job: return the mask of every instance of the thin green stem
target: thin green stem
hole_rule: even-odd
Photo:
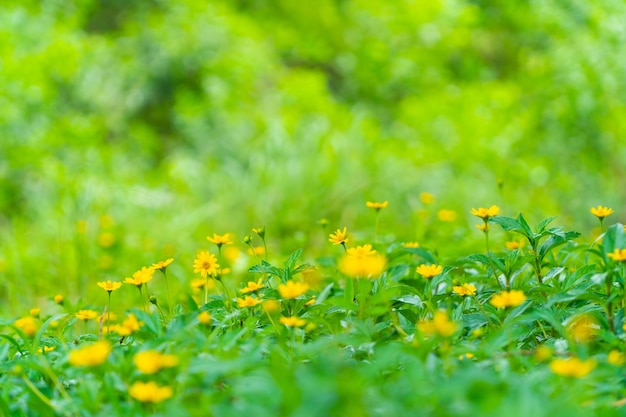
[[[168,306],[170,318],[172,315],[172,306],[171,302],[169,286],[166,272],[166,268],[162,269],[162,270],[164,277],[164,278],[166,285],[166,291]]]
[[[498,276],[491,254],[489,246],[489,239],[488,237],[489,233],[488,224],[485,220],[485,227],[486,227],[484,231],[485,237],[487,256],[489,259],[492,270],[496,281],[501,290],[504,290]]]

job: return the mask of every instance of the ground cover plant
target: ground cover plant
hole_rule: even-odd
[[[552,217],[530,226],[522,213],[509,217],[496,206],[470,210],[478,221],[475,232],[484,235],[484,249],[458,257],[440,259],[436,248],[415,242],[386,242],[379,235],[379,216],[392,209],[386,202],[368,202],[362,210],[372,210],[374,220],[368,230],[354,231],[348,226],[332,227],[322,220],[329,241],[322,255],[307,263],[302,249],[297,249],[279,262],[268,256],[267,234],[272,232],[260,226],[236,242],[231,233],[212,233],[193,258],[156,260],[152,265],[129,265],[129,276],[115,281],[94,279],[86,291],[101,294],[102,304],[85,305],[62,294],[48,294],[49,302],[20,317],[3,319],[0,346],[0,410],[6,415],[110,416],[115,415],[222,416],[382,416],[405,413],[429,416],[524,415],[623,415],[625,402],[625,290],[626,234],[624,224],[607,222],[614,210],[600,206],[590,209],[599,220],[599,235],[592,239],[554,225],[558,221]],[[181,263],[187,285],[184,291],[171,291],[171,267]],[[236,259],[231,248],[247,249],[247,256]],[[242,273],[236,263],[246,263]]]

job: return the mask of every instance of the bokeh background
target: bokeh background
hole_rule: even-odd
[[[80,297],[99,279],[122,279],[143,266],[173,255],[173,272],[181,283],[190,276],[192,259],[197,249],[208,249],[207,234],[232,232],[238,241],[252,228],[265,225],[274,257],[302,246],[310,259],[326,250],[328,229],[346,226],[355,231],[355,244],[370,240],[374,213],[365,209],[365,201],[390,201],[379,220],[382,242],[417,240],[451,257],[480,241],[469,208],[498,204],[508,216],[521,211],[533,222],[555,214],[560,224],[585,232],[595,225],[588,208],[603,203],[623,213],[626,169],[626,10],[619,0],[584,2],[431,0],[427,1],[327,0],[312,2],[285,0],[208,1],[204,0],[7,0],[0,5],[0,307],[3,312],[57,292]],[[453,221],[441,221],[436,214],[441,208],[456,212]],[[433,193],[435,201],[427,206],[418,198],[421,192]],[[326,231],[317,223],[328,218]]]

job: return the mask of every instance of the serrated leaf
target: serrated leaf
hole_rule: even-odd
[[[303,250],[301,248],[296,250],[289,256],[289,257],[285,263],[285,269],[293,269],[295,266],[297,261],[301,255]]]
[[[521,224],[516,220],[512,218],[503,216],[496,216],[491,218],[490,217],[490,222],[500,225],[504,230],[513,232],[518,233],[529,238],[530,234],[526,232]]]

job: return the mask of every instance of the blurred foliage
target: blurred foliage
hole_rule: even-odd
[[[582,3],[447,0],[427,1],[321,0],[314,5],[294,1],[111,0],[7,0],[0,7],[0,197],[0,297],[16,300],[40,289],[80,292],[73,283],[89,279],[128,276],[137,266],[171,254],[189,257],[199,248],[188,245],[213,232],[235,231],[239,238],[252,226],[266,225],[270,236],[286,247],[322,245],[326,235],[311,233],[318,218],[328,218],[332,227],[369,224],[373,217],[357,202],[390,200],[395,216],[380,216],[384,240],[454,239],[458,247],[444,249],[455,254],[477,239],[466,207],[495,204],[522,209],[530,218],[551,214],[590,227],[592,219],[572,219],[600,202],[618,208],[624,199],[626,94],[625,13],[621,3],[611,0]],[[437,206],[462,213],[454,225],[431,226],[427,235],[419,192],[433,192]],[[114,234],[115,244],[97,245],[103,232]],[[100,217],[109,214],[115,225],[103,229]],[[26,280],[38,288],[24,290],[18,285]]]

